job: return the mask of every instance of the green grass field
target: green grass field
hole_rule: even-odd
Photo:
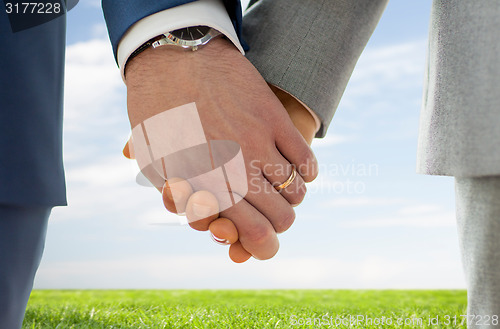
[[[153,328],[467,328],[461,315],[466,314],[466,292],[445,290],[420,291],[396,290],[256,290],[126,290],[122,291],[108,290],[85,290],[81,291],[39,290],[33,292],[29,303],[23,328],[120,328],[124,329]]]

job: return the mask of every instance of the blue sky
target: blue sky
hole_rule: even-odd
[[[320,177],[308,186],[309,192],[303,204],[297,208],[297,220],[292,228],[280,236],[281,247],[277,256],[269,261],[251,260],[244,264],[234,264],[227,258],[227,249],[212,242],[207,233],[196,232],[180,224],[180,218],[167,213],[162,207],[160,195],[153,189],[139,186],[134,182],[136,171],[134,164],[121,156],[121,150],[129,132],[125,100],[126,92],[113,59],[98,1],[83,1],[68,14],[68,36],[65,114],[65,164],[67,172],[69,207],[55,209],[50,223],[45,253],[35,284],[35,288],[464,288],[464,282],[458,250],[454,211],[453,178],[421,176],[415,173],[417,136],[430,8],[430,0],[412,2],[393,0],[389,5],[377,29],[360,59],[325,139],[314,141],[313,147],[321,164]]]

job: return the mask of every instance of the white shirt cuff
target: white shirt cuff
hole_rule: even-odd
[[[118,63],[121,73],[123,81],[125,81],[124,71],[126,62],[132,53],[147,41],[159,35],[181,28],[192,26],[202,25],[212,27],[225,35],[240,51],[244,56],[244,51],[238,38],[236,32],[222,0],[199,0],[171,8],[146,17],[140,20],[130,27],[119,42],[117,54]]]

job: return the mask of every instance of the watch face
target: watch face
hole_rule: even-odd
[[[193,27],[189,27],[180,29],[170,32],[173,35],[178,38],[182,40],[197,40],[203,38],[209,32],[211,28],[207,26],[191,26]]]

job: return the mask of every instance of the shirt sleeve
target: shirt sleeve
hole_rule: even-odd
[[[125,64],[132,53],[147,41],[157,36],[168,32],[174,30],[186,27],[201,25],[212,27],[222,33],[239,49],[242,54],[245,54],[244,50],[225,7],[222,0],[200,0],[161,11],[146,17],[140,20],[130,27],[119,42],[117,54],[117,59],[123,80],[125,81],[124,74]]]

